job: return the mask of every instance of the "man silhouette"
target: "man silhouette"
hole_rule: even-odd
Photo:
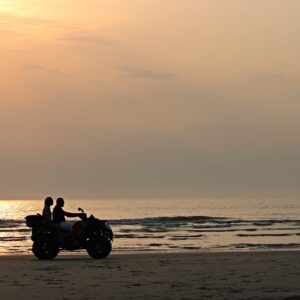
[[[66,221],[65,217],[78,217],[82,216],[82,213],[73,213],[67,212],[63,210],[64,203],[64,199],[62,198],[57,198],[56,203],[56,205],[53,210],[53,221],[59,224],[60,228],[61,229],[65,231],[72,231],[72,227],[74,223],[75,222],[70,221]]]

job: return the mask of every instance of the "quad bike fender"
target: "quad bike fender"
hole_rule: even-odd
[[[99,238],[99,237],[105,239],[113,241],[113,234],[111,229],[109,228],[94,228],[94,230],[89,231],[88,235],[88,239]]]

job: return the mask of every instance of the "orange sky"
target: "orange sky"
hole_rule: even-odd
[[[300,2],[295,0],[234,0],[228,1],[204,0],[129,0],[94,1],[44,0],[0,0],[0,120],[1,152],[0,198],[41,197],[45,194],[60,194],[72,197],[187,197],[239,195],[299,195],[300,150],[299,135],[299,75],[300,29],[298,22],[300,15]]]

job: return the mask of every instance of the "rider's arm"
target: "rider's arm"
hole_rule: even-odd
[[[80,215],[77,213],[72,213],[64,211],[63,211],[65,216],[70,217],[77,217]]]

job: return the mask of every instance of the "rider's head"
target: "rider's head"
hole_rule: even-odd
[[[53,201],[52,197],[48,197],[46,198],[44,204],[45,202],[45,206],[49,206],[53,205]]]
[[[64,199],[62,198],[57,198],[56,202],[57,206],[62,207],[64,206]]]

